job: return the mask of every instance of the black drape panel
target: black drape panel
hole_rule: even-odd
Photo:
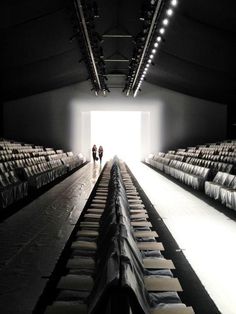
[[[230,139],[236,139],[236,105],[234,104],[229,104],[228,107],[228,111],[227,128],[227,137]]]
[[[0,137],[3,137],[4,130],[3,129],[3,103],[0,102]]]

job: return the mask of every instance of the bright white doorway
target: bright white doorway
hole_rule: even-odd
[[[104,160],[110,159],[115,155],[125,160],[140,160],[141,156],[141,111],[91,111],[91,145],[96,144],[97,146],[102,145],[104,149]]]

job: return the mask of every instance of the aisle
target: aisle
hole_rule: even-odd
[[[69,237],[93,188],[102,169],[98,164],[89,163],[55,186],[5,221],[0,226],[0,307],[4,314],[24,314],[31,313],[48,280]]]
[[[235,264],[236,260],[236,253],[234,247],[236,240],[236,223],[214,208],[184,189],[142,163],[128,163],[130,169],[162,218],[185,255],[216,305],[223,314],[235,314],[236,304],[235,292],[236,272]]]

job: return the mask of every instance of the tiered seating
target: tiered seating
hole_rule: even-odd
[[[206,194],[215,199],[219,200],[228,207],[235,209],[235,187],[233,178],[236,173],[236,141],[235,140],[218,143],[214,143],[193,147],[189,147],[186,149],[178,149],[175,151],[168,151],[168,153],[158,153],[155,155],[150,155],[144,160],[149,164],[158,169],[188,185],[189,185],[195,189],[204,190]]]
[[[198,165],[204,167],[210,168],[213,174],[217,173],[217,171],[221,171],[229,173],[233,170],[234,165],[223,162],[210,161],[213,159],[204,159],[188,157],[186,160],[186,162],[194,165]],[[212,157],[214,157],[213,154]]]
[[[218,172],[214,178],[212,182],[208,181],[205,182],[205,193],[209,196],[217,200],[220,200],[222,204],[223,204],[232,209],[236,210],[236,176],[231,174],[222,172]]]
[[[0,170],[0,207],[4,208],[25,197],[28,195],[28,182],[22,182],[19,178],[14,172],[14,171],[5,172],[3,167],[1,165]]]
[[[210,170],[211,169],[198,166],[175,160],[171,160],[168,165],[164,165],[164,172],[169,175],[190,186],[195,189],[200,190],[204,188],[204,183],[207,179],[209,176]]]
[[[74,155],[73,152],[62,153],[64,152],[60,150],[59,152],[59,150],[55,152],[57,153],[52,155],[48,156],[48,160],[56,160],[60,159],[62,162],[67,168],[70,171],[78,167],[85,161],[83,156],[81,153],[77,155]]]
[[[149,163],[156,168],[162,171],[164,171],[164,165],[168,165],[171,160],[170,158],[161,157],[160,155],[156,155],[151,158],[149,158]]]
[[[64,153],[61,149],[56,151],[52,148],[45,148],[41,146],[35,146],[31,144],[27,144],[17,143],[1,139],[0,142],[0,207],[4,208],[27,196],[30,193],[29,188],[34,188],[38,189],[47,184],[64,175],[70,171],[78,167],[86,161],[82,154],[75,155],[71,152]]]
[[[127,171],[126,166],[115,161],[106,166],[96,190],[95,195],[88,205],[87,211],[83,214],[77,225],[74,238],[71,240],[69,256],[56,284],[56,290],[50,292],[54,297],[52,304],[48,304],[45,311],[46,314],[97,313],[122,313],[189,314],[194,313],[193,309],[183,304],[178,294],[182,289],[177,278],[174,278],[171,269],[174,269],[173,262],[164,258],[162,254],[164,250],[163,244],[157,241],[158,235],[152,228],[146,209]],[[50,299],[45,295],[46,300]]]
[[[25,178],[28,182],[30,187],[32,187],[38,189],[45,185],[66,174],[67,172],[67,167],[63,164],[61,160],[49,160],[51,161],[41,163],[23,168],[23,170]]]

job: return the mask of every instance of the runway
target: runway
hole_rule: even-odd
[[[235,292],[236,272],[235,264],[236,260],[236,254],[234,247],[236,240],[236,222],[217,210],[216,207],[210,205],[187,190],[145,165],[139,162],[135,163],[130,162],[128,165],[133,174],[163,220],[194,270],[221,313],[226,314],[235,314],[236,304]]]
[[[4,314],[26,314],[31,313],[49,278],[92,190],[102,169],[98,164],[89,163],[58,184],[0,224],[0,307],[4,310]],[[217,210],[217,206],[201,199],[186,189],[140,162],[134,163],[129,161],[128,165],[133,174],[163,220],[189,262],[221,313],[226,314],[235,314],[236,302],[234,287],[236,280],[236,271],[235,267],[236,257],[234,250],[234,245],[236,241],[236,222]]]

